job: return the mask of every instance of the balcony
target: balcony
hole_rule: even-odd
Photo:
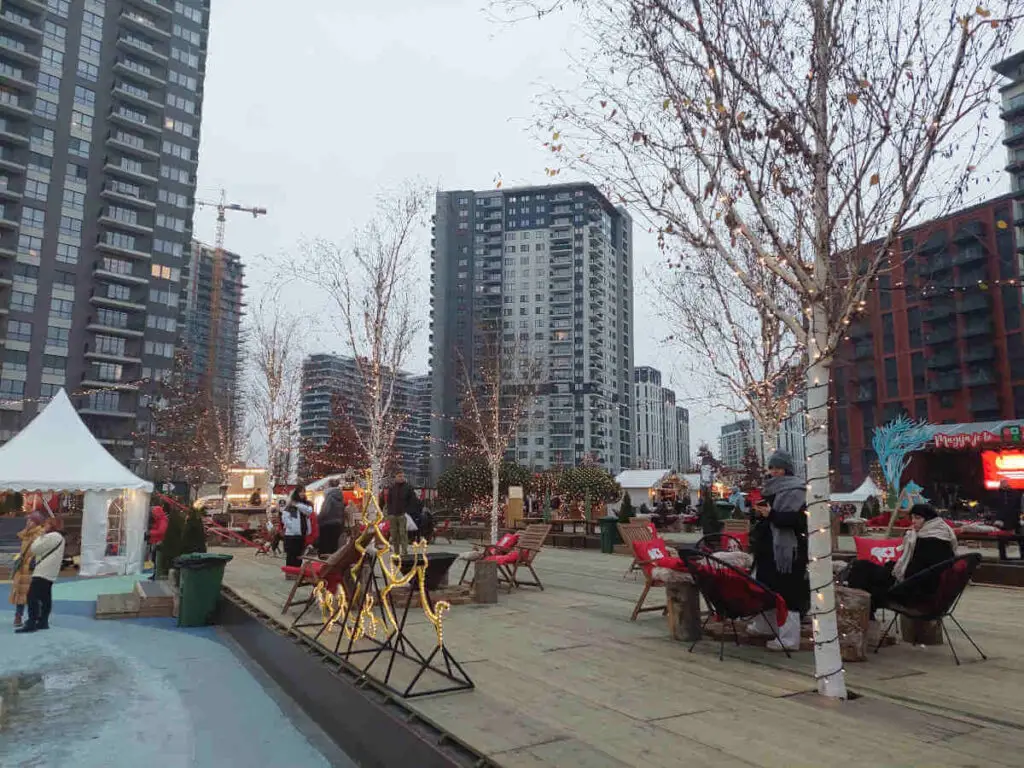
[[[117,40],[117,47],[132,55],[139,56],[162,65],[168,61],[168,56],[157,49],[157,47],[143,38],[133,34],[127,33],[122,33]]]
[[[86,416],[105,417],[129,419],[135,420],[137,416],[136,411],[123,411],[117,410],[115,411],[101,410],[87,406],[79,410],[79,414]],[[127,388],[133,391],[138,390],[135,386]],[[102,384],[102,386],[109,388],[109,384]]]
[[[36,84],[26,78],[24,71],[20,68],[6,63],[0,62],[0,83],[18,88],[24,91],[34,91]]]
[[[125,0],[126,5],[130,5],[146,12],[155,13],[162,16],[170,17],[172,12],[171,8],[167,7],[156,0]]]
[[[970,404],[971,410],[975,412],[982,411],[996,411],[1000,408],[997,394],[993,391],[989,390],[984,392],[971,392]]]
[[[145,286],[149,284],[150,280],[146,277],[142,277],[118,271],[109,270],[105,268],[103,261],[96,261],[93,272],[94,276],[131,285],[140,285]]]
[[[155,208],[155,202],[147,200],[137,196],[132,195],[112,185],[106,185],[101,192],[101,196],[107,199],[150,210]]]
[[[25,43],[9,35],[0,32],[0,49],[5,54],[23,63],[28,63],[34,65],[38,65],[40,61],[39,57],[29,51]]]
[[[99,223],[139,234],[152,234],[154,227],[135,221],[136,222],[127,221],[107,215],[103,215],[98,220]]]
[[[963,381],[960,373],[946,373],[938,376],[928,381],[927,390],[932,393],[941,392],[953,391],[961,389],[963,385]]]
[[[5,205],[0,204],[0,229],[4,229],[13,230],[18,229],[20,225],[19,222],[11,218]]]
[[[140,181],[149,184],[157,184],[158,180],[156,176],[148,174],[141,170],[129,165],[119,164],[115,164],[111,162],[107,162],[104,166],[104,171],[109,173],[127,178],[133,181]]]
[[[108,253],[121,256],[125,256],[136,259],[150,261],[152,254],[128,248],[109,240],[99,240],[96,245],[97,250]]]
[[[26,170],[26,165],[23,161],[16,159],[14,155],[9,149],[4,147],[0,149],[0,170],[5,170],[18,173],[24,173]]]
[[[30,118],[32,114],[31,110],[23,106],[20,98],[14,92],[7,90],[0,90],[0,112],[3,112],[25,118]]]
[[[952,341],[956,338],[956,332],[954,328],[947,327],[933,331],[925,335],[925,343],[929,345],[935,345],[945,343]]]
[[[162,110],[164,105],[159,102],[152,99],[148,91],[126,83],[119,85],[112,89],[112,93],[122,99],[131,104],[141,106],[147,109],[158,111]]]
[[[33,24],[30,18],[8,7],[3,9],[0,13],[0,29],[8,30],[37,39],[42,36],[42,30]]]
[[[20,133],[14,130],[15,126],[8,123],[6,120],[0,119],[0,142],[4,142],[21,146],[27,146],[30,140],[28,135]]]
[[[156,135],[162,135],[163,129],[160,124],[151,122],[147,119],[141,120],[124,112],[112,109],[109,115],[110,119],[115,123],[136,130],[141,130]]]
[[[977,369],[969,372],[965,378],[967,386],[987,386],[995,383],[996,377],[993,371],[989,369]]]
[[[982,345],[971,345],[964,355],[964,360],[968,362],[974,362],[994,359],[995,355],[995,347],[989,344]]]
[[[960,311],[965,313],[984,310],[986,311],[990,309],[989,299],[985,294],[974,293],[963,297],[960,302]]]
[[[131,11],[122,11],[120,18],[125,28],[138,30],[146,34],[152,34],[162,38],[169,39],[171,36],[171,32],[160,28],[152,18],[139,13],[135,13]]]
[[[138,390],[138,385],[129,383],[109,381],[89,378],[87,374],[82,381],[82,387],[87,387],[91,389],[100,388],[118,391],[129,392]]]
[[[131,312],[145,312],[147,308],[145,304],[99,296],[91,296],[89,302],[95,306],[106,307]]]
[[[122,59],[115,63],[114,71],[149,86],[164,87],[166,84],[166,77],[161,73],[143,64],[127,59]]]
[[[962,335],[965,337],[971,337],[983,335],[992,335],[992,324],[986,317],[985,319],[969,320],[965,325]]]
[[[148,148],[144,144],[140,145],[131,141],[123,140],[116,134],[109,134],[105,141],[106,145],[121,152],[139,157],[146,160],[159,160],[159,152]],[[137,125],[144,129],[148,124],[144,125],[125,118],[125,121],[131,122],[133,127]]]
[[[936,303],[929,306],[923,311],[922,318],[927,322],[932,322],[953,315],[956,310],[955,304],[949,300],[948,302]]]
[[[929,356],[927,362],[927,367],[934,370],[958,367],[960,361],[958,353],[955,349],[950,350],[945,350],[937,354]]]

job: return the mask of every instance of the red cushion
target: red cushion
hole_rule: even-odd
[[[644,541],[633,541],[632,546],[634,555],[638,561],[659,565],[659,561],[669,556],[667,545],[663,539],[657,537]]]
[[[516,546],[519,539],[519,535],[514,533],[505,533],[498,541],[495,546],[497,549],[504,550],[508,550]]]
[[[902,539],[898,538],[881,539],[864,537],[854,537],[856,547],[857,559],[870,561],[880,565],[897,561],[903,551]]]
[[[709,579],[714,581],[716,593],[727,603],[735,614],[741,616],[756,616],[766,609],[766,604],[769,598],[769,592],[754,581],[743,574],[724,567],[717,567],[706,562],[698,566],[697,571],[698,579]],[[780,626],[785,623],[788,613],[788,609],[783,598],[775,593],[774,600],[777,621]]]
[[[496,555],[485,558],[488,561],[494,562],[500,565],[510,565],[514,564],[518,561],[520,556],[517,550],[509,553]]]

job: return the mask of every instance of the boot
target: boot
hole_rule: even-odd
[[[27,621],[21,628],[15,629],[15,633],[21,634],[26,633],[34,633],[38,629],[37,625],[30,621]]]
[[[751,623],[747,625],[746,631],[749,636],[756,637],[765,637],[774,638],[774,634],[771,626],[766,622],[764,617],[759,615]]]
[[[23,624],[23,618],[21,614],[16,614],[14,620],[14,627],[17,628],[21,627]]]

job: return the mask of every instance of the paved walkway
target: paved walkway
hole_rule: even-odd
[[[947,648],[888,647],[865,663],[848,665],[849,687],[862,697],[839,705],[816,696],[811,653],[796,654],[792,661],[760,649],[726,646],[726,660],[719,663],[717,643],[703,642],[693,654],[669,638],[665,620],[659,613],[643,614],[637,623],[627,620],[642,583],[623,578],[627,557],[547,548],[538,556],[537,569],[548,590],[502,593],[498,606],[455,606],[445,620],[445,643],[474,679],[476,691],[411,701],[411,707],[507,767],[609,768],[620,766],[710,767],[911,766],[1019,766],[1024,749],[1024,668],[1020,660],[1020,639],[1024,634],[1024,591],[973,586],[965,596],[957,615],[991,659],[980,663],[964,639],[957,644],[965,663],[957,668]],[[225,583],[268,613],[277,617],[289,584],[279,574],[280,561],[233,549]],[[429,642],[429,628],[418,622],[421,642]],[[462,544],[435,548],[459,552]]]
[[[7,584],[0,588],[0,692],[8,712],[0,731],[0,764],[7,766],[75,766],[79,768],[266,766],[353,766],[330,745],[310,743],[319,737],[312,728],[308,739],[293,723],[290,703],[276,700],[213,629],[180,630],[173,619],[98,621],[92,618],[96,593],[124,591],[129,578],[72,580],[56,585],[52,629],[30,635],[10,635],[13,609],[7,603]],[[305,727],[304,718],[296,716],[296,722]]]

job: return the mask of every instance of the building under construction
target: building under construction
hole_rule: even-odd
[[[190,377],[194,386],[211,385],[213,392],[227,399],[226,403],[233,407],[237,404],[237,386],[242,359],[241,322],[243,312],[244,268],[239,255],[225,250],[219,269],[216,263],[216,249],[193,239],[182,272],[182,289],[180,301],[181,342],[191,357]]]

